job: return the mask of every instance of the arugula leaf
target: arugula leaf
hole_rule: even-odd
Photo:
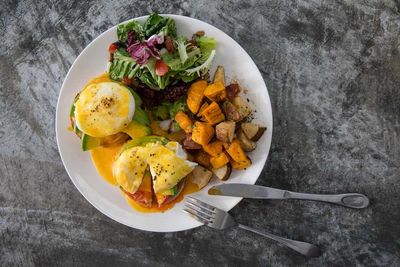
[[[143,28],[144,28],[145,37],[148,38],[154,34],[158,34],[162,32],[166,35],[176,38],[176,28],[175,21],[172,19],[167,17],[163,17],[159,15],[156,13],[151,13],[144,24]]]
[[[165,36],[171,36],[169,37],[175,38],[177,37],[176,26],[175,21],[174,20],[170,18],[166,18],[166,21],[165,26],[160,29],[160,32],[163,32]]]
[[[118,40],[121,42],[126,42],[128,37],[128,33],[131,31],[134,31],[136,35],[136,38],[141,41],[144,39],[143,27],[142,26],[138,21],[132,20],[124,24],[119,24],[117,28],[117,32]]]

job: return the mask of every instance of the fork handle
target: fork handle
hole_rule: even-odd
[[[312,257],[317,257],[321,255],[322,253],[320,249],[316,246],[312,244],[304,242],[285,238],[269,233],[265,232],[240,224],[238,224],[238,227],[245,230],[255,233],[273,240],[290,248],[305,256]]]

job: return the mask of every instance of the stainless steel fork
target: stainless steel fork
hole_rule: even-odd
[[[277,236],[273,234],[254,229],[244,225],[235,222],[234,218],[228,213],[222,210],[208,204],[195,198],[191,197],[186,197],[186,199],[184,211],[186,212],[200,222],[205,224],[210,227],[221,230],[235,226],[240,228],[263,236],[276,241],[306,256],[311,257],[317,257],[322,254],[321,250],[315,245],[304,242],[289,239]]]

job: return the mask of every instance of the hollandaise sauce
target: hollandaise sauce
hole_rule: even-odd
[[[121,146],[117,146],[113,147],[107,147],[109,148],[99,147],[91,150],[90,152],[93,163],[101,177],[102,177],[108,182],[113,185],[117,185],[115,178],[114,179],[112,168],[114,161],[120,150]],[[160,208],[154,198],[152,206],[147,208],[147,207],[142,206],[121,191],[128,203],[131,207],[138,211],[147,213],[158,212],[162,212],[172,208],[175,204],[183,200],[184,195],[192,193],[198,191],[198,186],[194,184],[187,180],[186,180],[184,188],[178,197],[169,203],[163,204]]]

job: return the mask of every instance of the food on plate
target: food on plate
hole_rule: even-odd
[[[195,32],[190,38],[179,35],[173,19],[155,14],[151,14],[143,25],[133,20],[117,26],[117,41],[109,45],[108,51],[110,56],[107,72],[89,81],[72,101],[70,116],[71,126],[76,136],[80,138],[82,151],[90,151],[93,162],[100,175],[112,184],[118,186],[130,205],[139,211],[148,212],[158,212],[168,210],[186,194],[203,189],[215,176],[217,181],[226,181],[234,170],[242,170],[251,166],[252,162],[247,152],[253,151],[266,128],[251,121],[252,106],[248,98],[242,98],[240,85],[236,82],[228,83],[225,76],[225,68],[218,65],[211,81],[209,71],[216,53],[216,40],[202,31]]]
[[[216,125],[216,135],[217,139],[223,142],[228,143],[232,142],[233,138],[234,138],[235,134],[236,123],[233,121],[225,121]]]
[[[114,82],[105,82],[101,83],[95,83],[88,86],[80,93],[74,105],[75,109],[74,113],[76,126],[82,131],[87,134],[94,137],[106,137],[118,133],[130,123],[133,117],[135,104],[133,96],[127,87],[126,87]]]
[[[227,164],[219,168],[213,168],[212,171],[217,178],[223,181],[227,180],[229,177],[232,171],[232,166],[229,164]]]
[[[256,148],[257,144],[253,141],[248,138],[240,128],[238,131],[237,129],[237,137],[240,143],[240,145],[243,149],[244,151],[249,152],[253,151]]]
[[[117,28],[118,41],[110,45],[109,49],[110,55],[110,63],[108,67],[108,72],[111,79],[127,83],[131,83],[135,80],[142,83],[152,89],[157,90],[163,90],[169,85],[179,82],[189,83],[204,75],[208,72],[215,55],[216,39],[202,35],[194,34],[190,40],[184,36],[178,35],[174,19],[167,17],[163,17],[157,14],[151,14],[143,25],[134,20],[124,24],[120,24]]]
[[[196,184],[198,187],[200,189],[206,186],[209,182],[212,177],[213,173],[209,170],[203,167],[198,165],[193,170],[189,175],[190,180],[191,178],[192,183]]]
[[[247,137],[248,138],[253,141],[258,141],[266,130],[266,128],[254,123],[247,122],[241,124],[241,128],[243,132]]]
[[[134,196],[138,192],[142,194],[140,188],[144,182],[143,188],[149,190],[148,184],[152,185],[152,189],[156,198],[158,207],[173,200],[179,193],[182,189],[183,181],[188,174],[192,172],[197,163],[192,162],[187,160],[187,155],[179,143],[173,141],[171,142],[153,137],[153,139],[142,143],[138,145],[135,140],[128,141],[115,161],[113,168],[113,173],[116,178],[117,183],[123,191]],[[144,198],[146,205],[152,204],[152,194]],[[151,177],[150,184],[147,177]]]

